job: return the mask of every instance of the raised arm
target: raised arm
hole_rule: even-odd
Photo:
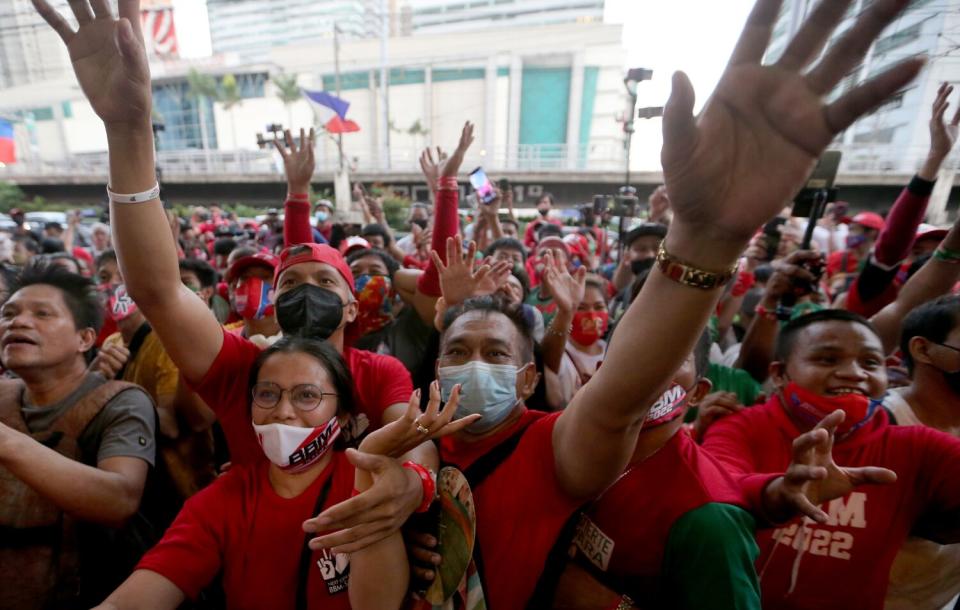
[[[285,143],[274,140],[274,146],[282,157],[287,181],[287,197],[284,204],[284,223],[283,227],[285,247],[314,241],[310,218],[311,205],[309,197],[310,191],[310,183],[315,167],[315,130],[311,127],[308,137],[304,129],[300,130],[299,147],[294,141],[290,130],[285,130]]]
[[[924,217],[930,197],[943,162],[949,155],[957,139],[958,127],[960,123],[960,108],[948,124],[945,117],[953,87],[942,83],[933,104],[930,125],[930,148],[926,159],[921,169],[900,194],[887,216],[885,227],[881,232],[867,266],[858,276],[850,290],[856,290],[856,304],[848,300],[848,308],[868,316],[877,312],[889,302],[887,287],[892,284],[902,262],[909,254],[918,228]]]
[[[44,0],[33,0],[33,4],[66,44],[78,82],[95,112],[104,123],[107,135],[110,167],[110,188],[113,193],[133,194],[150,192],[156,184],[151,113],[152,109],[150,75],[140,24],[139,0],[119,0],[119,19],[112,18],[107,0],[77,0],[71,4],[80,25],[77,32]],[[143,195],[137,203],[111,203],[111,221],[114,243],[128,292],[145,314],[173,360],[189,380],[200,381],[214,361],[222,345],[222,331],[211,311],[180,281],[177,252],[161,202],[157,196]]]
[[[904,317],[914,308],[926,302],[949,292],[960,279],[960,219],[958,219],[931,258],[906,282],[894,302],[885,307],[871,319],[883,343],[885,352],[889,354],[896,350],[899,345],[901,327]]]
[[[571,496],[590,497],[610,485],[627,464],[646,413],[694,345],[720,295],[721,287],[699,288],[680,281],[683,266],[728,275],[754,232],[799,190],[824,148],[847,126],[915,77],[924,62],[909,59],[827,104],[823,99],[860,60],[874,40],[904,5],[890,0],[875,1],[810,70],[805,69],[821,52],[851,1],[822,2],[797,34],[775,66],[760,65],[780,9],[781,0],[758,0],[716,90],[698,117],[693,117],[694,91],[683,72],[673,75],[673,90],[665,108],[662,164],[674,218],[663,245],[668,257],[652,272],[639,296],[627,312],[611,342],[603,365],[571,402],[554,427],[553,446],[559,482]],[[674,280],[660,269],[668,267]]]

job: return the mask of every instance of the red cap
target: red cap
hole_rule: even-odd
[[[915,237],[915,241],[930,239],[935,239],[939,241],[945,238],[948,232],[948,229],[942,228],[927,224],[920,224]]]
[[[859,224],[867,228],[879,231],[883,229],[885,225],[885,221],[879,214],[872,212],[860,212],[851,219],[851,223]]]
[[[567,243],[566,243],[559,237],[551,235],[551,236],[546,237],[538,242],[536,247],[537,251],[547,248],[552,249],[558,249],[563,250],[566,254],[570,255],[570,250]]]
[[[350,269],[342,255],[335,249],[325,244],[305,243],[286,248],[281,252],[279,266],[275,269],[274,283],[275,287],[279,278],[284,271],[294,265],[307,262],[317,262],[327,264],[335,268],[346,281],[351,291],[355,292],[354,278]]]
[[[252,266],[261,266],[272,271],[276,269],[280,261],[275,255],[264,252],[259,252],[252,255],[242,257],[233,262],[226,272],[225,279],[227,283],[231,283],[246,269]]]
[[[362,237],[356,236],[351,236],[345,240],[345,246],[343,254],[345,257],[357,250],[366,250],[371,248],[369,241]]]

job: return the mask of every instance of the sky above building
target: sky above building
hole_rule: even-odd
[[[697,109],[701,107],[718,80],[754,0],[725,0],[721,3],[702,0],[606,0],[606,21],[623,24],[623,43],[626,53],[626,67],[641,67],[655,70],[653,79],[638,88],[638,107],[663,105],[668,97],[672,72],[682,69],[690,76],[698,96]],[[210,41],[205,0],[173,0],[181,54],[185,57],[202,57],[210,54]],[[634,170],[658,169],[661,143],[661,120],[637,120],[632,153]]]

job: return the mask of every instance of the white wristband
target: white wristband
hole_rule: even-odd
[[[108,197],[111,202],[123,204],[130,203],[140,203],[150,201],[159,198],[160,192],[160,187],[158,183],[150,189],[143,192],[131,194],[119,194],[112,191],[108,185],[107,190]]]

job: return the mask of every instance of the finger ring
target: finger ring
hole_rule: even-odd
[[[421,433],[422,434],[428,434],[429,432],[429,428],[423,426],[420,422],[420,418],[419,417],[413,422],[415,423],[417,432]]]

